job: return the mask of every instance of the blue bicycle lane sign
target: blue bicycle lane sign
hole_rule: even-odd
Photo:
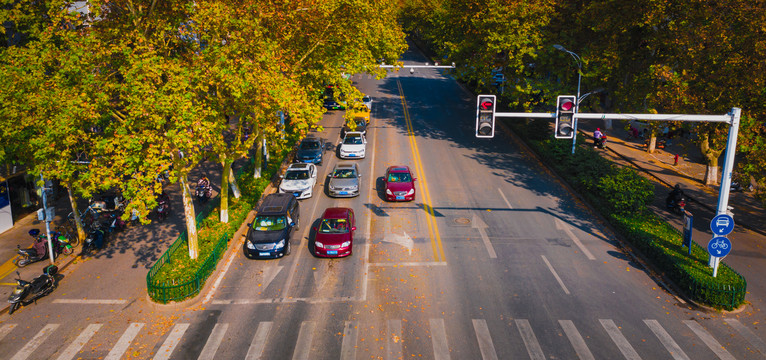
[[[727,256],[731,250],[731,243],[729,239],[725,237],[714,237],[708,244],[707,248],[710,255],[712,256],[721,258]]]

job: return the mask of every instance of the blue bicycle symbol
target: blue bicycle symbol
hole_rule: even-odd
[[[713,249],[718,249],[720,246],[720,249],[724,250],[728,249],[729,245],[725,241],[721,240],[717,240],[709,246]]]

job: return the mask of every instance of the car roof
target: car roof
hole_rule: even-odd
[[[408,166],[391,166],[388,168],[388,172],[410,172],[410,170]]]
[[[340,163],[334,166],[336,170],[341,169],[352,169],[356,170],[357,167],[356,164],[350,163]]]
[[[337,208],[327,208],[324,212],[322,217],[326,219],[333,219],[346,218],[350,212],[353,212],[353,210],[349,208],[335,207]]]
[[[292,163],[294,164],[290,164],[287,170],[306,170],[310,168],[310,164],[304,163]]]
[[[285,193],[274,193],[276,194],[271,194],[265,197],[263,201],[258,208],[257,215],[284,215],[292,201],[295,201],[295,198],[293,194]]]

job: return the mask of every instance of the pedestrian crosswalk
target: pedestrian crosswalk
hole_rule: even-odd
[[[335,325],[340,328],[323,333],[343,334],[333,338],[339,351],[316,353],[318,334],[322,334],[319,321],[304,321],[299,324],[297,335],[288,341],[273,321],[263,321],[258,323],[252,336],[228,329],[237,327],[226,323],[215,323],[211,330],[197,329],[193,323],[177,322],[161,337],[157,344],[142,344],[154,350],[149,356],[155,360],[196,358],[202,360],[222,358],[219,352],[221,344],[234,338],[243,339],[243,343],[228,344],[227,357],[240,352],[234,345],[241,349],[241,355],[235,357],[250,360],[273,358],[266,349],[289,348],[292,360],[329,359],[351,360],[365,358],[399,359],[411,357],[409,348],[430,349],[431,353],[419,354],[424,358],[447,360],[465,357],[465,351],[456,356],[455,348],[474,348],[476,352],[470,358],[488,360],[507,358],[507,354],[515,354],[514,358],[528,358],[534,360],[545,360],[563,352],[584,360],[595,360],[593,349],[602,352],[613,345],[616,350],[609,358],[639,359],[656,357],[658,353],[639,355],[639,349],[647,349],[641,343],[655,340],[650,337],[635,336],[627,331],[646,331],[657,338],[652,351],[668,352],[663,357],[678,360],[701,358],[736,359],[730,351],[739,351],[758,358],[765,358],[766,342],[737,319],[726,319],[705,325],[724,327],[717,332],[723,339],[718,339],[700,322],[693,320],[672,321],[665,325],[674,328],[670,332],[657,319],[644,319],[641,324],[623,325],[612,319],[596,319],[598,333],[582,334],[574,320],[561,320],[549,325],[555,327],[554,332],[569,348],[565,351],[558,349],[546,349],[538,336],[552,333],[538,324],[534,324],[528,319],[515,319],[511,322],[472,318],[470,324],[457,324],[443,318],[432,318],[423,324],[428,324],[428,336],[420,337],[405,329],[412,322],[405,319],[388,319],[381,323],[383,327],[364,321],[344,321]],[[108,332],[117,338],[103,359],[114,360],[126,357],[137,336],[147,331],[147,324],[135,322],[118,331],[104,331],[104,324],[89,324],[69,343],[51,343],[68,337],[56,334],[67,327],[54,323],[47,324],[30,337],[19,336],[25,343],[12,343],[16,338],[10,335],[23,329],[16,324],[0,324],[0,354],[11,360],[39,359],[39,348],[59,349],[49,358],[60,360],[83,358],[82,348],[94,345],[94,337],[100,332]],[[371,329],[382,332],[381,343],[372,348],[360,345],[366,336],[359,333]],[[731,336],[739,334],[743,343],[749,344],[740,349],[730,349]],[[457,337],[452,330],[456,328],[474,333],[469,337]],[[198,341],[200,353],[189,354],[189,349]],[[597,336],[611,342],[609,346],[600,346]],[[501,326],[515,329],[500,329],[494,335],[492,329]],[[583,328],[594,329],[593,324],[582,324]],[[688,349],[682,349],[681,338]],[[510,333],[517,339],[507,339]],[[380,353],[368,354],[371,349]]]

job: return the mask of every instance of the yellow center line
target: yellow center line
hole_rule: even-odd
[[[434,261],[439,262],[446,262],[440,234],[436,222],[430,194],[414,134],[412,122],[408,110],[407,104],[402,86],[399,80],[397,80],[398,88],[403,107],[404,116],[407,129],[407,135],[410,142],[413,153],[414,160],[417,173],[420,180],[419,184],[421,193],[424,200],[423,204],[429,215],[427,218],[428,229],[433,252],[434,252]]]

